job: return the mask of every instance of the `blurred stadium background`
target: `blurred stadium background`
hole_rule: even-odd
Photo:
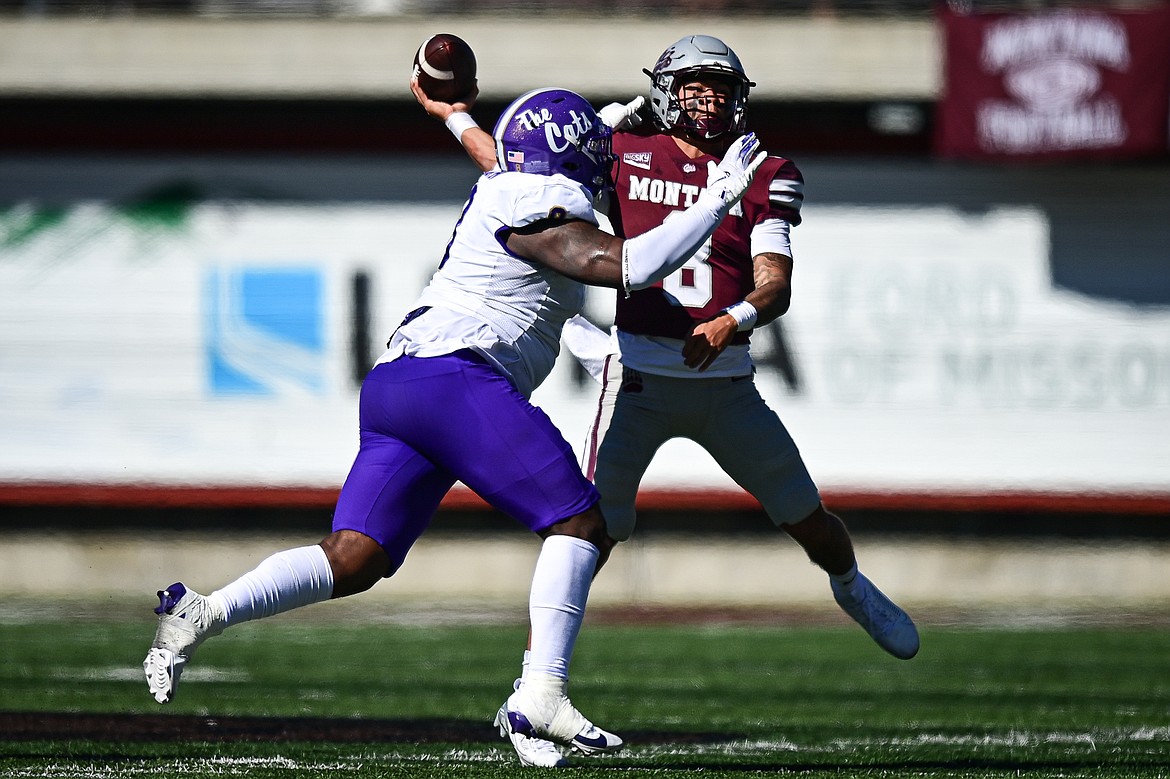
[[[79,589],[136,597],[176,578],[215,587],[281,545],[318,540],[356,444],[356,395],[362,374],[436,263],[475,174],[446,131],[423,115],[407,89],[410,61],[421,40],[440,30],[461,35],[478,53],[481,98],[474,115],[487,128],[512,97],[534,86],[569,86],[601,104],[644,92],[646,68],[669,43],[688,33],[716,34],[736,49],[754,81],[750,120],[769,150],[795,159],[808,180],[805,223],[797,229],[794,310],[757,336],[761,388],[793,432],[828,503],[856,531],[862,567],[907,605],[1058,611],[1170,608],[1170,154],[1168,143],[1170,4],[1010,2],[943,5],[907,0],[600,0],[587,6],[556,0],[154,0],[4,0],[0,8],[0,595],[66,595]],[[681,442],[665,448],[645,480],[640,532],[599,580],[594,599],[609,604],[826,604],[824,580],[703,453]],[[466,491],[456,491],[397,579],[371,598],[522,603],[535,545]],[[1050,45],[1060,34],[1018,36],[1012,97],[1041,117],[1026,127],[1056,145],[979,147],[954,135],[971,106],[955,105],[968,87],[947,78],[976,67],[948,48],[965,20],[1059,20],[1071,13],[1107,20],[1086,44]],[[537,398],[573,443],[583,436],[595,389],[566,355]],[[1104,89],[1116,89],[1128,137],[1093,141],[1085,127],[1109,107]],[[1123,74],[1139,81],[1143,128],[1127,111]],[[590,297],[588,315],[605,325],[613,304],[603,292]],[[1153,66],[1138,50],[1136,27],[1153,32]]]

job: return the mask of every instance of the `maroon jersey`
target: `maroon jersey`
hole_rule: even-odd
[[[794,163],[781,157],[768,157],[759,169],[742,201],[733,208],[708,241],[682,268],[652,287],[634,292],[627,298],[619,294],[616,310],[616,326],[627,333],[685,339],[697,322],[710,318],[724,308],[739,301],[754,288],[750,237],[753,226],[765,220],[782,219],[797,226],[803,197],[803,178]],[[641,135],[617,132],[613,138],[615,186],[609,216],[617,236],[627,238],[642,234],[693,203],[707,183],[707,162],[720,159],[706,154],[697,159],[688,158],[668,134]],[[748,333],[738,333],[736,343],[746,343]]]

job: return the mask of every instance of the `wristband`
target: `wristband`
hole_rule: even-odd
[[[474,128],[478,128],[478,124],[468,113],[460,111],[455,111],[450,114],[445,121],[446,128],[454,135],[457,140],[461,141],[462,134],[467,130]]]
[[[747,301],[743,300],[733,305],[723,309],[722,313],[730,315],[737,323],[737,330],[742,331],[749,330],[753,328],[757,320],[758,312],[754,305]]]

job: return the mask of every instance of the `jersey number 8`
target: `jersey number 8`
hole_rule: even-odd
[[[671,295],[679,306],[693,308],[702,308],[712,300],[713,273],[708,261],[712,251],[712,239],[708,238],[682,266],[662,281],[662,289]],[[667,219],[682,212],[672,211]]]

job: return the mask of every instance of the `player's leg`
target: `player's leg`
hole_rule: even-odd
[[[606,521],[608,535],[618,543],[631,537],[636,524],[636,499],[641,480],[659,448],[669,439],[681,435],[678,419],[687,415],[678,411],[670,390],[672,382],[625,368],[615,361],[610,364],[583,460],[583,469],[593,480],[602,496],[601,509]]]
[[[588,367],[601,386],[594,417],[590,424],[580,461],[582,470],[589,479],[595,478],[601,444],[611,429],[614,411],[623,381],[623,368],[616,355],[609,352],[608,347],[602,352],[597,349],[596,360],[585,364],[579,344],[574,348],[574,341],[570,338],[572,319],[566,326],[564,337],[576,357]],[[564,766],[566,762],[556,744],[540,737],[528,736],[506,727],[506,703],[497,714],[497,724],[501,726],[501,733],[509,736],[522,763],[531,766],[555,767]],[[633,498],[626,500],[620,497],[612,504],[625,506],[627,510],[610,509],[618,514],[618,527],[617,535],[626,538],[632,530],[635,518]],[[627,490],[611,483],[612,495],[636,494],[638,477],[637,468],[622,468],[615,472],[630,479]],[[523,654],[520,677],[515,680],[514,688],[519,691],[533,666],[532,639],[530,632],[528,647]],[[596,572],[603,567],[614,544],[608,515],[606,515],[606,533],[601,544]],[[643,472],[653,452],[647,453]],[[543,664],[538,658],[535,665],[539,667]]]
[[[558,766],[566,762],[550,741],[586,754],[615,752],[623,747],[622,738],[596,726],[575,709],[568,696],[569,667],[585,611],[592,580],[612,546],[593,486],[580,472],[570,447],[542,411],[528,404],[494,403],[486,417],[497,427],[501,449],[488,451],[482,462],[495,464],[491,475],[461,471],[461,479],[498,508],[521,521],[543,539],[532,577],[529,600],[530,631],[529,670],[497,713],[496,724],[511,741],[525,765]]]
[[[629,538],[636,522],[635,499],[641,478],[658,448],[671,436],[669,421],[670,409],[669,394],[653,386],[652,378],[624,368],[617,360],[610,358],[601,377],[602,389],[595,417],[590,429],[582,461],[583,471],[594,479],[602,495],[601,507],[610,544]],[[518,739],[513,732],[513,742],[523,762],[526,755],[548,754],[549,742],[538,738]],[[543,664],[532,651],[525,653],[521,678],[517,680],[517,689],[526,689],[529,680],[538,678]],[[599,569],[608,557],[608,547],[604,545],[598,563]]]
[[[842,577],[847,575],[856,568],[856,559],[851,537],[844,523],[840,518],[824,509],[823,505],[820,504],[806,517],[797,521],[780,523],[779,527],[786,532],[802,547],[812,562],[825,570],[830,576]]]
[[[824,510],[817,490],[791,437],[776,413],[768,407],[749,378],[719,383],[713,391],[713,402],[703,432],[696,438],[730,476],[761,502],[771,519],[803,548],[811,561],[827,572],[836,602],[884,649],[899,658],[908,659],[918,652],[918,633],[910,617],[859,573],[851,537],[842,519]]]
[[[607,538],[598,560],[598,570],[605,564],[612,545],[629,537],[633,531],[636,517],[634,502],[639,483],[655,452],[668,437],[662,415],[666,410],[666,396],[647,388],[641,374],[627,369],[612,354],[604,360],[598,379],[601,385],[596,412],[590,426],[581,460],[581,470],[596,482],[601,492],[601,511],[605,518]],[[525,751],[534,756],[542,751],[548,756],[550,744],[537,739],[516,739],[512,739],[523,761]],[[521,665],[521,675],[515,682],[519,689],[533,666],[531,650],[526,650]]]
[[[589,509],[540,532],[544,539],[534,572],[530,593],[530,644],[528,670],[497,714],[496,723],[502,734],[510,738],[522,762],[527,765],[558,766],[564,762],[549,741],[560,743],[586,754],[610,753],[621,749],[624,744],[619,737],[596,726],[577,711],[568,698],[569,664],[586,606],[590,585],[597,570],[601,547],[609,543],[600,509],[594,504]]]
[[[201,643],[235,624],[273,615],[321,601],[363,591],[398,568],[407,551],[424,528],[454,480],[408,446],[372,427],[380,401],[379,381],[369,380],[363,385],[360,414],[362,429],[361,446],[341,491],[335,511],[333,532],[318,544],[281,551],[266,558],[257,567],[205,597],[178,581],[159,593],[158,624],[155,637],[144,663],[149,689],[159,704],[173,700],[182,670]]]
[[[580,460],[582,470],[589,479],[593,478],[598,458],[598,449],[610,425],[622,377],[622,367],[616,356],[608,352],[596,354],[597,358],[586,364],[579,345],[574,349],[574,342],[568,337],[572,329],[569,320],[563,336],[577,358],[583,361],[601,385],[595,416],[591,423],[583,453]],[[508,726],[507,718],[507,701],[497,713],[496,723],[500,728],[501,734],[509,737],[522,763],[527,766],[560,767],[568,764],[557,744],[541,737],[527,735]],[[528,645],[523,654],[520,677],[514,681],[514,690],[519,691],[534,664],[538,667],[545,665],[545,661],[539,658],[534,662],[532,650],[533,642],[530,630]],[[594,575],[604,566],[615,543],[607,528],[594,543],[600,548]],[[552,526],[547,532],[565,532],[575,527],[567,522]],[[584,533],[578,532],[577,536],[587,538],[596,533],[596,528],[592,528]],[[633,515],[631,502],[627,523],[632,527]],[[534,593],[542,589],[534,579]],[[589,330],[597,330],[590,325]]]
[[[909,615],[876,587],[858,568],[848,533],[842,520],[819,506],[810,516],[798,522],[780,525],[807,551],[811,560],[830,573],[830,584],[835,599],[839,606],[866,630],[879,646],[900,659],[910,659],[917,654],[920,644],[917,629]],[[848,559],[854,560],[842,573],[837,573]]]
[[[530,598],[533,669],[529,682],[511,696],[503,709],[501,728],[528,736],[542,736],[587,753],[609,752],[621,748],[621,738],[595,727],[574,708],[566,695],[570,661],[601,552],[608,542],[595,488],[582,474],[570,447],[545,413],[530,403],[508,381],[480,357],[464,352],[427,360],[430,376],[425,384],[426,407],[411,408],[411,423],[418,429],[398,431],[431,461],[456,477],[499,510],[512,516],[544,539],[533,576]]]
[[[174,698],[181,673],[196,650],[206,639],[220,634],[230,625],[265,617],[327,599],[332,596],[334,585],[333,567],[323,545],[304,546],[275,553],[228,585],[205,596],[178,581],[159,591],[158,622],[154,639],[143,664],[150,692],[159,703],[168,703]]]
[[[180,675],[197,648],[207,639],[220,634],[230,625],[268,616],[329,598],[332,592],[333,580],[330,562],[321,545],[312,545],[282,551],[268,557],[256,567],[222,589],[205,596],[178,581],[157,593],[161,604],[154,610],[159,617],[155,637],[143,664],[150,692],[160,704],[170,702],[175,695]]]

